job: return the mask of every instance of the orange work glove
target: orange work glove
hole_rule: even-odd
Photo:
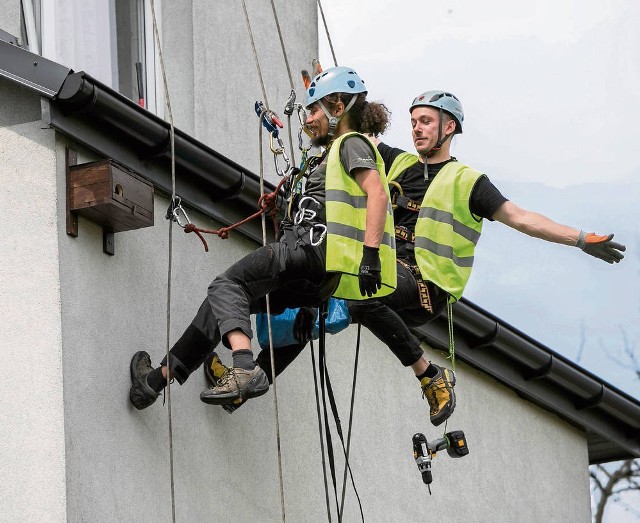
[[[610,264],[620,262],[625,256],[621,253],[627,249],[624,245],[611,241],[615,234],[603,235],[597,235],[593,233],[587,233],[580,231],[579,237],[576,246],[588,254],[603,260]]]

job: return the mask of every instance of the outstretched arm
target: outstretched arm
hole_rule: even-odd
[[[620,253],[626,250],[625,246],[611,241],[614,235],[599,236],[592,233],[586,233],[577,229],[557,223],[541,214],[524,209],[509,201],[505,201],[493,215],[494,219],[530,236],[561,244],[578,247],[588,254],[599,258],[609,263],[616,263],[625,257]]]

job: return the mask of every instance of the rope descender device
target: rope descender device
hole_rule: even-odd
[[[255,112],[261,120],[264,128],[269,132],[270,138],[270,149],[274,156],[274,163],[276,172],[278,176],[282,177],[286,175],[291,167],[291,163],[289,158],[286,153],[282,139],[279,136],[279,132],[278,128],[282,129],[284,126],[278,117],[275,112],[265,107],[263,101],[255,101]],[[284,169],[280,168],[279,159],[281,155],[285,165]]]

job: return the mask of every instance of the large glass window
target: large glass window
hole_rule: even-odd
[[[40,0],[21,0],[21,27],[20,44],[34,53],[41,54],[41,32],[40,28],[41,12],[41,7]]]
[[[146,52],[144,0],[115,0],[115,9],[117,52],[116,57],[117,63],[118,83],[117,87],[118,91],[131,99],[137,101],[143,106],[147,106],[146,85]]]
[[[85,71],[90,75],[137,103],[141,103],[152,112],[156,112],[155,69],[155,48],[151,17],[150,0],[55,0],[23,0],[23,41],[37,42],[31,36],[30,27],[34,29],[39,39],[43,56],[78,71]],[[31,6],[33,16],[28,15]]]

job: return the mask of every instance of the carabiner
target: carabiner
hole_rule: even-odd
[[[181,199],[179,196],[175,196],[171,201],[165,217],[165,218],[175,222],[182,228],[185,228],[187,224],[191,223],[189,218],[185,210],[181,205]],[[184,225],[181,220],[181,216],[184,218],[185,222]]]
[[[311,149],[311,145],[310,142],[306,148],[303,140],[302,133],[306,134],[308,138],[312,139],[313,135],[309,131],[306,126],[306,121],[307,117],[306,112],[304,108],[301,104],[295,104],[295,108],[297,109],[297,114],[300,126],[298,132],[298,144],[299,148],[303,153]]]
[[[315,247],[322,243],[327,233],[327,227],[323,224],[315,224],[311,227],[310,232],[310,241],[311,245]],[[314,229],[316,229],[317,228],[322,230],[322,231],[319,238],[316,240],[314,240]]]
[[[290,117],[293,113],[295,105],[299,104],[295,104],[296,96],[296,92],[292,89],[288,100],[285,105],[284,110],[284,114]]]
[[[276,173],[281,177],[287,174],[291,166],[290,160],[286,153],[282,140],[278,136],[277,140],[278,144],[278,148],[274,148],[273,141],[273,135],[271,135],[270,146],[272,152],[274,156],[274,161]],[[281,155],[285,163],[285,166],[284,170],[280,169],[278,159]]]

